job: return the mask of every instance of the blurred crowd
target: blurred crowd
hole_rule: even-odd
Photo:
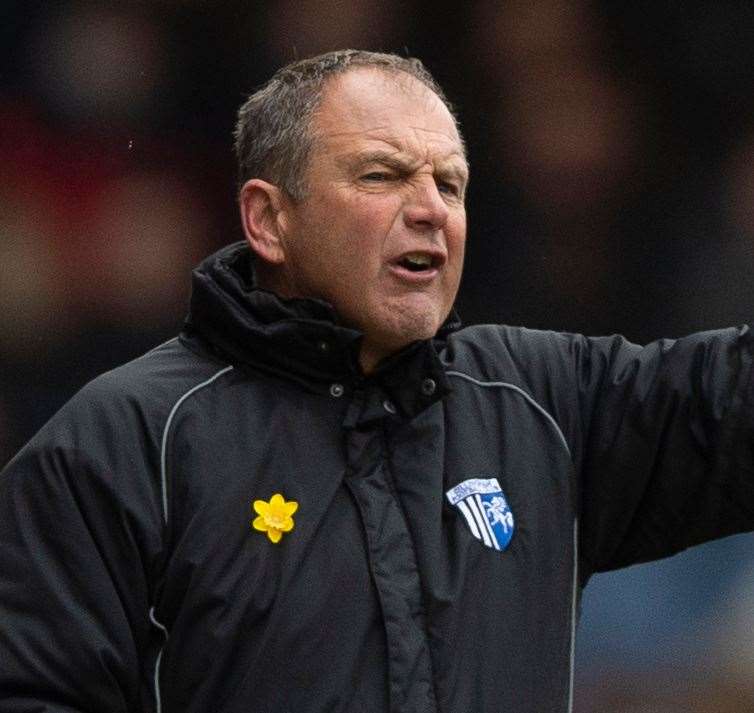
[[[215,248],[239,239],[230,133],[239,102],[284,62],[346,45],[420,56],[457,106],[472,163],[466,273],[458,305],[465,322],[491,321],[596,334],[620,332],[637,341],[751,321],[754,310],[754,6],[749,1],[608,3],[579,0],[479,0],[450,8],[417,0],[279,0],[268,2],[191,0],[4,2],[0,83],[0,466],[87,380],[174,335],[184,318],[191,266]],[[585,595],[576,709],[580,713],[734,713],[754,710],[754,558],[751,537],[743,536],[695,550],[667,562],[595,578]]]

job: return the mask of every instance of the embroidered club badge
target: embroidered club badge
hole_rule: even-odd
[[[514,519],[506,499],[496,478],[487,479],[475,478],[461,482],[446,493],[449,502],[460,510],[474,537],[488,547],[501,551],[507,547],[513,535],[514,529]]]

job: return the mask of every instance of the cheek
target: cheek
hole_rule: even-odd
[[[447,275],[447,279],[445,283],[447,296],[450,302],[454,301],[460,282],[463,269],[465,250],[466,233],[465,226],[465,217],[454,220],[448,227],[446,234],[447,245],[449,260]]]
[[[365,243],[364,247],[371,249],[381,246],[384,241],[390,234],[396,221],[400,215],[401,201],[395,196],[362,195],[356,198],[350,208],[350,225],[355,239]]]
[[[361,193],[346,196],[337,195],[322,203],[318,218],[319,232],[331,235],[332,240],[342,247],[359,250],[359,252],[373,251],[375,247],[379,247],[390,229],[400,208],[399,201],[383,196]]]
[[[465,251],[466,233],[466,225],[465,214],[453,220],[448,226],[446,233],[447,245],[450,256],[457,264],[459,270],[463,260]]]

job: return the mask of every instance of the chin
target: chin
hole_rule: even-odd
[[[364,341],[362,345],[361,361],[363,370],[368,374],[381,361],[398,352],[412,343],[432,338],[436,333],[441,323],[435,318],[428,314],[415,315],[409,319],[407,314],[403,313],[392,314],[389,319],[380,320],[376,319],[365,329],[361,329],[364,333]]]
[[[392,314],[383,326],[384,341],[389,341],[396,345],[394,349],[399,349],[415,341],[424,340],[434,337],[442,322],[433,312],[399,312]]]

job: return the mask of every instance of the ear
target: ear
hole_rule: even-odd
[[[280,188],[260,179],[251,179],[242,186],[239,197],[242,227],[246,238],[252,250],[262,259],[271,265],[281,265],[285,260],[284,230],[285,224],[284,208],[285,200]]]

